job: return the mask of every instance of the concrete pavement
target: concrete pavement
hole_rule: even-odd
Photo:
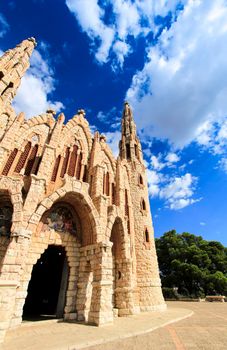
[[[133,337],[104,344],[97,346],[87,348],[86,350],[159,350],[227,350],[227,303],[203,302],[199,303],[193,302],[168,302],[168,307],[181,308],[187,308],[194,311],[194,314],[190,317],[175,323],[169,324],[163,327],[157,329],[152,332]]]
[[[1,350],[45,350],[75,350],[82,349],[93,346],[95,350],[99,344],[104,344],[111,343],[132,337],[136,337],[153,331],[158,328],[166,326],[191,316],[194,313],[184,305],[186,307],[178,308],[169,306],[167,311],[159,312],[148,312],[126,318],[116,318],[113,325],[106,325],[101,327],[97,327],[74,323],[70,323],[51,321],[43,321],[30,323],[28,322],[23,324],[19,328],[9,331]]]

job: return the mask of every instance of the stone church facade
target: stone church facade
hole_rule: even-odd
[[[55,112],[51,110],[27,120],[23,112],[17,116],[11,104],[22,78],[29,66],[30,57],[36,44],[34,38],[29,38],[13,49],[6,51],[0,59],[0,265],[0,337],[2,341],[7,329],[20,325],[23,319],[35,317],[41,318],[50,316],[100,325],[112,322],[114,317],[131,315],[142,311],[155,310],[164,310],[166,306],[162,296],[149,203],[146,174],[140,141],[137,136],[131,108],[125,103],[122,118],[122,135],[119,145],[119,155],[116,160],[106,142],[105,136],[96,132],[92,135],[83,110],[79,110],[77,114],[65,124],[62,112],[55,119]]]

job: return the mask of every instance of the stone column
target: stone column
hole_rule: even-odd
[[[21,309],[22,311],[25,296],[20,294],[20,276],[21,268],[24,262],[25,257],[27,257],[27,253],[30,240],[31,232],[27,230],[21,229],[16,232],[12,233],[12,240],[9,245],[7,251],[5,255],[3,264],[2,269],[0,283],[0,342],[3,341],[6,332],[8,328],[15,324],[19,324],[21,321]],[[20,314],[17,314],[18,304],[20,310]],[[18,322],[13,322],[16,318]]]
[[[10,323],[11,317],[14,307],[15,300],[16,290],[18,283],[16,280],[0,280],[0,343],[2,343],[4,339],[7,330],[8,330]]]
[[[118,308],[118,316],[126,316],[138,313],[140,312],[139,303],[139,299],[138,292],[133,284],[132,273],[132,263],[131,259],[120,259],[120,261],[116,261],[116,266],[118,277],[117,277],[115,293],[116,305],[117,310]]]
[[[79,276],[77,300],[76,304],[77,307],[78,321],[85,321],[92,324],[99,325],[113,322],[112,292],[112,255],[111,250],[112,242],[102,242],[95,245],[86,246],[80,249],[81,255],[80,261]]]
[[[95,250],[95,256],[93,261],[94,275],[93,285],[92,298],[91,306],[89,316],[89,322],[99,325],[113,322],[113,309],[112,300],[113,288],[112,265],[112,254],[111,250],[112,246],[112,242],[100,242],[97,246]]]

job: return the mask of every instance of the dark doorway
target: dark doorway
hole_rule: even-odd
[[[28,288],[28,292],[23,311],[23,320],[38,320],[54,318],[61,318],[63,315],[68,278],[68,266],[65,249],[61,246],[50,245],[41,256],[33,268],[31,279]]]

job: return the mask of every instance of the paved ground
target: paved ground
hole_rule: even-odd
[[[45,321],[37,323],[31,325],[28,323],[17,329],[8,333],[4,344],[1,350],[77,350],[81,349],[92,350],[153,350],[227,350],[227,303],[204,303],[168,302],[168,312],[156,313],[144,313],[128,318],[117,318],[113,326],[104,326],[100,328],[77,324],[59,323],[55,323],[52,321]],[[190,317],[192,311],[195,313]]]
[[[147,334],[129,338],[121,341],[116,341],[111,343],[93,347],[86,348],[86,350],[141,350],[207,350],[227,350],[227,303],[209,303],[205,302],[200,303],[184,302],[167,302],[169,307],[179,308],[186,307],[195,312],[192,316],[179,322],[173,323],[165,326]]]

